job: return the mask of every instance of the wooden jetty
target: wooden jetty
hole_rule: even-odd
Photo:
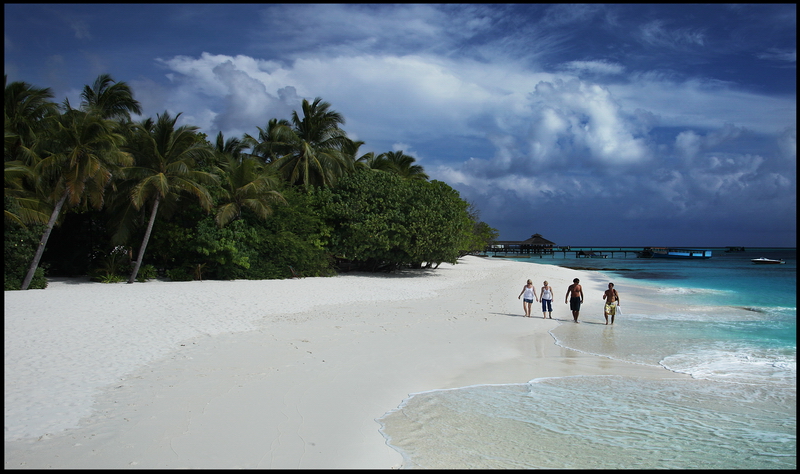
[[[582,247],[558,246],[553,242],[546,239],[538,233],[523,241],[495,241],[484,250],[486,255],[492,254],[493,257],[524,258],[532,256],[544,257],[549,255],[554,257],[557,253],[561,253],[565,259],[568,253],[574,253],[576,258],[612,258],[616,255],[627,257],[629,253],[635,257],[642,248],[606,247]]]

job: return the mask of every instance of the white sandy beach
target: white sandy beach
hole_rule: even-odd
[[[564,295],[573,278],[580,277],[586,296],[580,319],[587,323],[603,323],[602,294],[607,283],[599,274],[493,258],[465,257],[456,265],[443,264],[436,270],[406,271],[391,275],[345,274],[337,277],[284,280],[163,282],[105,284],[79,280],[52,280],[46,290],[5,291],[5,468],[399,468],[403,457],[386,443],[375,420],[413,393],[480,384],[516,383],[547,376],[610,374],[675,377],[664,369],[621,362],[568,350],[555,345],[548,331],[560,324],[574,324]],[[524,318],[518,294],[529,277],[538,290],[545,278],[555,290],[553,320],[544,320],[536,302],[531,318]],[[634,295],[622,294],[624,311],[652,311]]]

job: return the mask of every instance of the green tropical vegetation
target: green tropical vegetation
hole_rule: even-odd
[[[485,248],[498,233],[480,219],[477,210],[444,182],[431,180],[414,158],[400,151],[359,153],[363,142],[350,139],[342,127],[346,119],[322,99],[304,100],[289,120],[273,118],[263,127],[254,126],[256,133],[226,139],[220,131],[213,143],[193,125],[177,125],[180,114],[165,113],[133,122],[142,112],[129,86],[105,74],[82,90],[80,108],[74,109],[67,100],[57,104],[50,89],[6,80],[4,103],[4,183],[5,289],[45,288],[47,276],[87,276],[99,282],[142,282],[156,277],[177,280],[214,279],[263,279],[334,275],[342,271],[391,271],[401,268],[432,268]]]

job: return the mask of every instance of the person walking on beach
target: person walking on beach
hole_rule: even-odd
[[[578,278],[575,278],[572,285],[570,285],[567,291],[565,299],[565,304],[568,302],[574,318],[574,322],[578,323],[578,319],[581,305],[584,299],[583,291]]]
[[[552,289],[549,285],[547,281],[544,281],[543,284],[544,285],[541,289],[541,298],[540,300],[542,305],[543,319],[546,317],[552,319],[551,315],[552,313],[552,300],[553,294]]]
[[[525,317],[531,317],[531,306],[535,298],[538,302],[538,298],[536,294],[535,289],[530,279],[528,279],[526,284],[523,288],[522,291],[518,297],[519,300],[524,295],[523,302],[523,306],[525,313]]]
[[[611,324],[613,325],[617,307],[620,303],[619,295],[617,291],[614,287],[614,283],[608,283],[608,290],[604,291],[603,298],[605,300],[604,311],[604,316],[606,321],[606,325],[608,325],[608,320],[609,314],[611,317]]]

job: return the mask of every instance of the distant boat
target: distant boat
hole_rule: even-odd
[[[657,247],[648,247],[637,253],[637,257],[642,258],[662,258],[685,259],[707,259],[712,257],[712,250],[702,249],[674,248]]]
[[[760,258],[751,259],[751,262],[755,264],[785,264],[785,261],[781,259],[770,259],[762,257]]]

